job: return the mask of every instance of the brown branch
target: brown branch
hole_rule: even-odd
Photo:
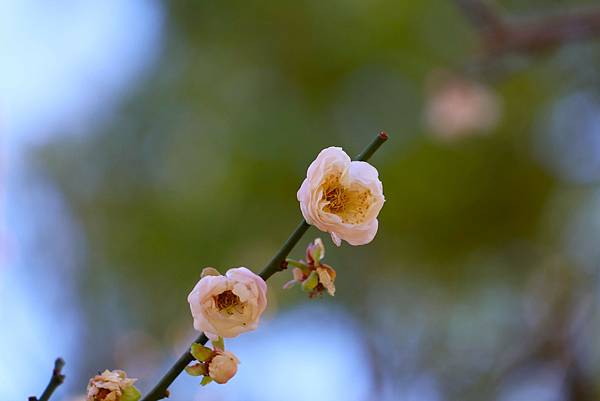
[[[532,18],[518,19],[506,18],[502,16],[492,7],[482,0],[454,0],[455,4],[459,8],[466,18],[480,33],[483,53],[487,56],[499,56],[510,53],[518,53],[533,54],[554,49],[563,44],[574,41],[587,40],[600,36],[600,7],[592,7],[569,11],[562,14]]]
[[[464,15],[467,20],[477,29],[484,32],[498,30],[503,26],[503,22],[498,12],[487,3],[481,0],[453,0],[456,5]]]
[[[60,386],[64,381],[65,377],[62,373],[62,369],[65,364],[64,360],[61,358],[57,358],[55,361],[54,367],[51,378],[47,386],[43,392],[39,399],[34,396],[28,398],[28,401],[48,401],[51,396],[58,386]]]
[[[483,34],[483,43],[484,49],[488,54],[495,55],[510,53],[537,53],[542,51],[551,50],[565,43],[583,40],[588,40],[600,36],[600,7],[559,15],[522,20],[506,23],[499,29],[489,31]]]

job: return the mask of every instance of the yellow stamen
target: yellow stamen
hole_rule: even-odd
[[[364,221],[371,202],[371,191],[359,185],[354,185],[350,187],[344,187],[340,180],[341,173],[336,173],[329,176],[325,179],[322,185],[324,199],[327,203],[323,207],[323,211],[337,215],[341,218],[344,223],[355,224],[359,224]]]

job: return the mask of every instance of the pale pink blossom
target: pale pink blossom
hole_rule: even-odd
[[[87,401],[137,401],[140,397],[140,393],[134,386],[136,379],[128,378],[125,372],[121,370],[105,370],[102,374],[97,375],[90,379],[87,388]]]
[[[351,161],[350,157],[339,147],[330,147],[321,151],[317,157],[311,164],[307,171],[307,176],[297,193],[302,213],[306,221],[321,230],[330,233],[333,241],[339,247],[343,239],[352,245],[362,245],[371,242],[375,236],[378,228],[378,222],[377,217],[385,201],[382,184],[378,177],[378,170],[368,163],[361,161]]]
[[[219,350],[215,356],[210,361],[208,365],[208,372],[210,377],[216,382],[220,384],[224,384],[232,378],[236,374],[239,361],[235,355],[228,351],[223,351]]]
[[[444,73],[438,73],[433,76],[428,95],[425,118],[429,129],[438,137],[450,139],[474,134],[487,132],[496,126],[500,118],[500,102],[492,90],[484,84],[464,78]]]
[[[242,333],[256,329],[259,323],[260,317],[267,305],[267,286],[262,278],[244,267],[229,269],[225,275],[204,275],[196,285],[189,295],[188,300],[194,321],[194,328],[199,331],[203,331],[211,340],[215,340],[220,336],[226,338],[235,337]]]

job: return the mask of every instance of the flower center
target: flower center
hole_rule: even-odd
[[[214,297],[217,308],[221,311],[225,311],[227,314],[232,315],[236,312],[241,313],[243,310],[243,305],[240,300],[238,296],[234,294],[231,290],[227,290]]]
[[[336,214],[342,211],[347,201],[347,197],[346,192],[343,187],[339,186],[328,188],[325,193],[325,199],[328,203],[325,207],[328,212]]]
[[[323,197],[326,202],[322,209],[323,211],[337,215],[341,218],[344,223],[355,224],[360,224],[365,220],[366,214],[371,202],[371,191],[358,185],[354,185],[350,187],[344,187],[340,181],[341,173],[335,173],[326,178],[323,184]]]
[[[99,387],[98,392],[94,397],[95,400],[100,401],[104,400],[111,392],[110,390],[102,388],[100,388]]]

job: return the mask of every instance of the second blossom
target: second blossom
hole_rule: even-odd
[[[194,321],[194,328],[199,331],[203,331],[211,340],[220,337],[229,338],[237,336],[242,333],[256,329],[261,315],[267,306],[267,286],[262,278],[244,267],[229,269],[225,276],[219,274],[215,269],[209,268],[204,269],[201,279],[188,296],[188,300]]]

